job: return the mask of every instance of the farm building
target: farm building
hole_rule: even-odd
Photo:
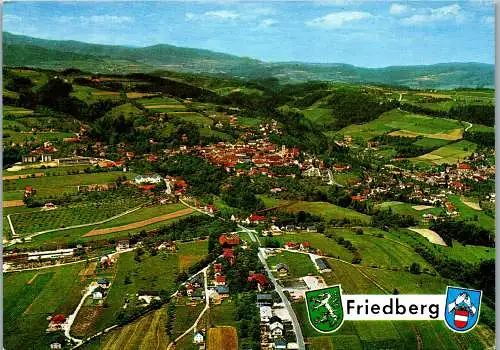
[[[315,260],[315,262],[320,272],[331,272],[331,269],[329,265],[326,260],[322,258],[319,258]]]
[[[75,248],[70,248],[68,249],[63,249],[51,251],[44,251],[34,252],[28,253],[28,260],[38,260],[47,259],[60,258],[64,257],[73,256]]]

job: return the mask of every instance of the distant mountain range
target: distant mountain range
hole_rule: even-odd
[[[412,88],[443,89],[462,87],[477,88],[494,88],[494,65],[478,63],[445,63],[432,65],[408,66],[394,66],[383,68],[364,68],[346,64],[318,64],[295,62],[269,63],[254,59],[200,49],[186,48],[163,44],[139,48],[122,46],[93,44],[75,41],[47,40],[3,32],[3,66],[23,66],[50,69],[76,68],[95,73],[114,73],[147,72],[162,70],[220,75],[248,79],[275,77],[287,82],[314,80],[321,80],[358,83],[371,83],[403,86]]]

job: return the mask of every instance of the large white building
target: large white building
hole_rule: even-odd
[[[137,184],[150,183],[159,183],[163,180],[161,176],[156,174],[152,175],[138,175],[134,178],[134,182]]]

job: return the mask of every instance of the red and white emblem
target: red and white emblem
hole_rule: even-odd
[[[456,310],[455,312],[454,319],[454,323],[457,328],[463,328],[467,325],[469,313],[467,310]]]

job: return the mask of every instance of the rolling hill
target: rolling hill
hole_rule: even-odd
[[[110,73],[123,72],[149,72],[157,70],[215,74],[248,79],[274,77],[287,82],[299,82],[311,80],[322,80],[355,83],[371,83],[406,86],[412,88],[437,89],[448,89],[460,87],[475,87],[494,88],[494,65],[477,63],[446,63],[424,66],[394,66],[382,68],[366,68],[345,64],[316,64],[296,62],[287,62],[267,63],[259,60],[199,49],[178,47],[164,44],[145,47],[134,47],[93,44],[75,41],[62,41],[41,39],[4,32],[4,66],[25,66],[49,69],[63,69],[72,67],[94,72]]]

